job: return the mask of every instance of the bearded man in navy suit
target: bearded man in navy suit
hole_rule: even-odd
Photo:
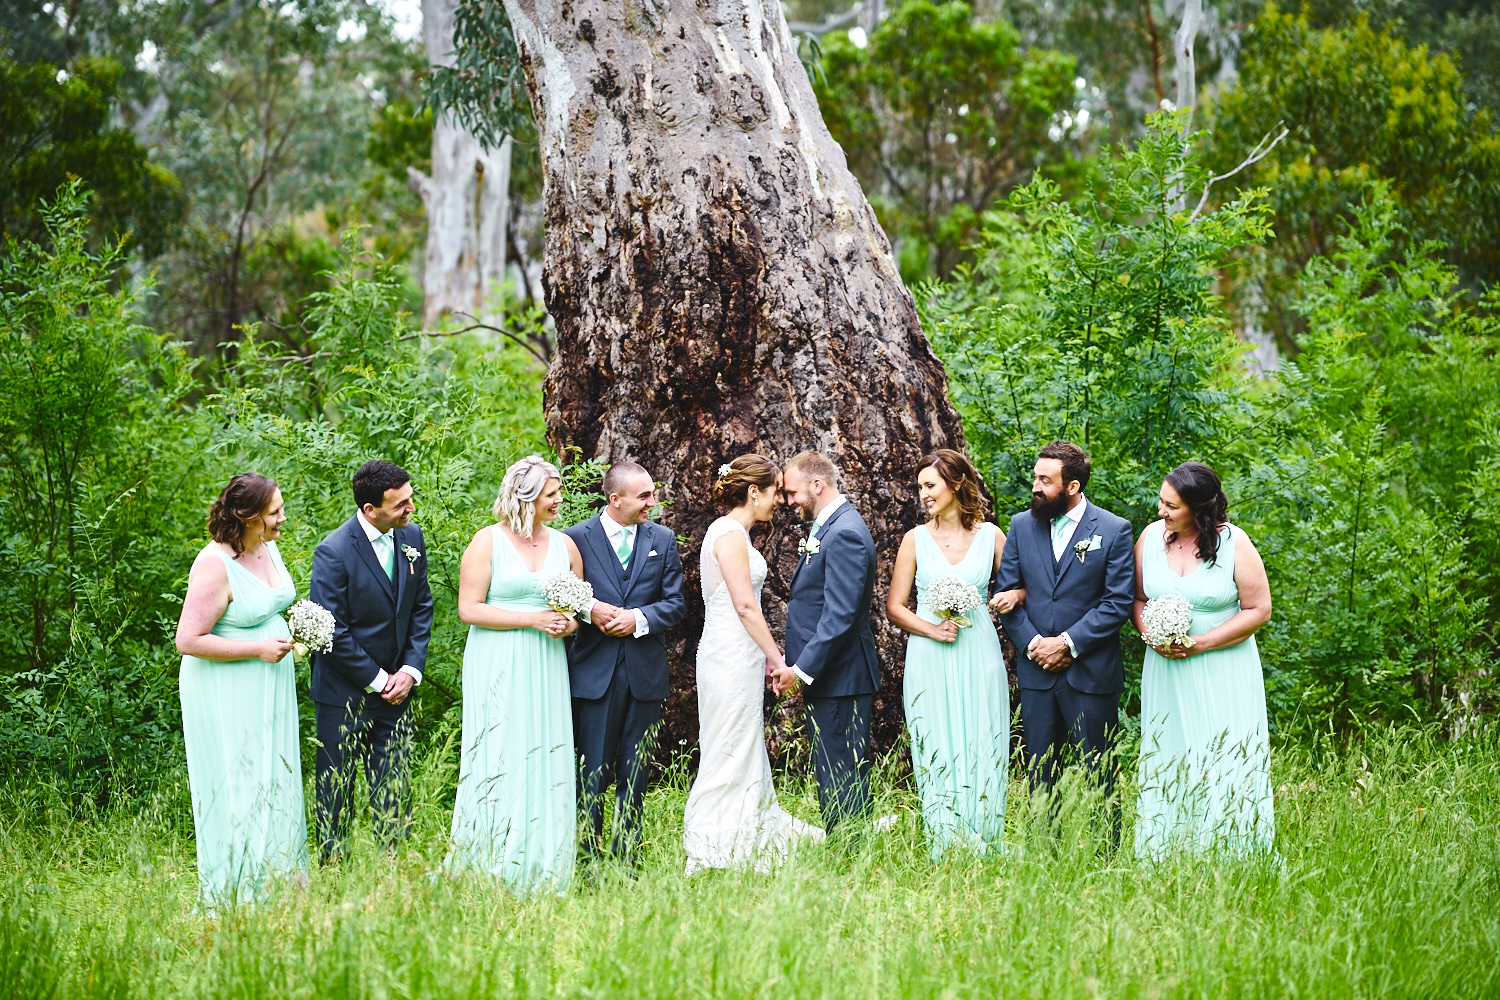
[[[422,530],[409,522],[415,509],[409,474],[392,463],[378,460],[365,463],[352,477],[356,514],[321,542],[314,553],[309,599],[328,610],[336,620],[331,650],[313,654],[310,692],[317,712],[316,801],[320,856],[325,863],[336,857],[344,839],[356,768],[363,764],[378,836],[390,849],[407,834],[409,811],[407,767],[410,741],[409,695],[422,680],[433,617],[433,601],[428,582],[426,551]]]
[[[1120,629],[1130,617],[1135,594],[1135,562],[1130,522],[1088,501],[1083,493],[1092,472],[1089,456],[1069,442],[1052,442],[1040,451],[1034,469],[1033,500],[1029,510],[1014,514],[996,578],[997,595],[990,603],[1002,611],[1002,622],[1019,652],[1017,668],[1021,690],[1020,704],[1029,779],[1033,787],[1054,785],[1066,751],[1071,747],[1099,780],[1107,797],[1112,790],[1119,699],[1124,679]],[[1003,592],[1025,588],[1025,603],[1009,609]]]
[[[682,621],[686,607],[681,563],[674,532],[647,519],[658,498],[652,475],[633,461],[612,465],[603,478],[606,509],[590,520],[566,529],[582,555],[585,579],[593,586],[594,600],[579,612],[581,627],[570,642],[568,657],[573,704],[574,740],[579,759],[578,805],[586,829],[581,858],[587,864],[603,854],[603,797],[612,776],[616,785],[616,807],[610,854],[627,864],[634,864],[654,733],[668,689],[666,633]]]

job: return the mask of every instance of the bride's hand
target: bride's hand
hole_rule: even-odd
[[[775,658],[767,657],[765,667],[765,675],[768,679],[777,671],[786,669],[787,665],[783,656],[776,656]]]

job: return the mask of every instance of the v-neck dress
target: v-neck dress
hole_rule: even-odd
[[[1010,709],[1008,680],[998,635],[987,608],[981,607],[969,615],[974,625],[959,629],[956,641],[950,644],[915,635],[908,637],[903,694],[914,768],[930,850],[934,860],[955,845],[982,851],[1003,846],[1005,803],[1008,774]],[[924,524],[915,530],[917,614],[929,623],[941,620],[926,603],[929,586],[939,577],[958,575],[986,595],[992,573],[997,525],[982,522],[964,559],[952,566]]]
[[[1141,745],[1136,855],[1158,859],[1177,851],[1225,850],[1239,853],[1274,849],[1274,819],[1264,679],[1254,635],[1240,644],[1177,660],[1146,650],[1142,677]],[[1202,634],[1230,620],[1241,609],[1234,577],[1237,527],[1225,526],[1214,563],[1202,563],[1188,576],[1178,576],[1168,564],[1161,522],[1148,526],[1142,553],[1143,588],[1148,599],[1175,593],[1187,598],[1193,609],[1192,634]]]
[[[538,889],[564,890],[572,877],[577,837],[576,770],[568,670],[564,641],[532,628],[497,630],[471,625],[463,659],[462,757],[451,835],[450,871],[480,872],[501,879],[523,893]],[[571,570],[563,534],[547,527],[548,546],[541,570],[530,571],[499,524],[493,526],[491,580],[485,603],[509,611],[541,611],[549,608],[542,589],[549,576]]]
[[[259,898],[273,878],[307,873],[309,868],[294,659],[290,653],[274,665],[257,658],[224,662],[182,656],[179,685],[195,829],[200,892],[209,905],[230,905]],[[226,567],[232,598],[211,633],[229,640],[251,641],[290,636],[282,613],[295,599],[295,587],[274,542],[266,542],[279,582],[272,588],[225,553],[216,551]]]

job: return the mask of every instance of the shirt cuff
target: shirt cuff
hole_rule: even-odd
[[[1059,637],[1063,639],[1069,650],[1071,655],[1076,659],[1079,655],[1078,649],[1066,631],[1063,631]]]
[[[418,686],[422,683],[423,677],[422,671],[410,665],[403,665],[398,672],[409,674],[413,679],[413,686]]]
[[[1042,637],[1040,634],[1036,634],[1028,644],[1026,651],[1029,655]]]
[[[377,668],[377,675],[366,690],[372,693],[382,693],[388,682],[389,676],[384,669]]]
[[[790,668],[804,686],[810,686],[814,680],[795,665]]]
[[[639,609],[632,609],[636,620],[636,629],[633,637],[638,638],[648,634],[649,630],[649,624],[643,612]]]
[[[591,597],[580,607],[577,613],[577,620],[581,623],[591,621],[593,607],[597,603],[597,599]]]

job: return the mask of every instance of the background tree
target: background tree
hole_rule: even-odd
[[[1064,155],[1062,115],[1073,107],[1075,59],[1053,50],[1024,49],[1019,35],[1008,23],[975,21],[967,3],[912,0],[899,6],[858,46],[843,31],[827,36],[813,81],[827,126],[870,196],[882,226],[898,246],[902,274],[910,281],[927,274],[949,275],[976,234],[979,215],[1030,177],[1037,168]]]

